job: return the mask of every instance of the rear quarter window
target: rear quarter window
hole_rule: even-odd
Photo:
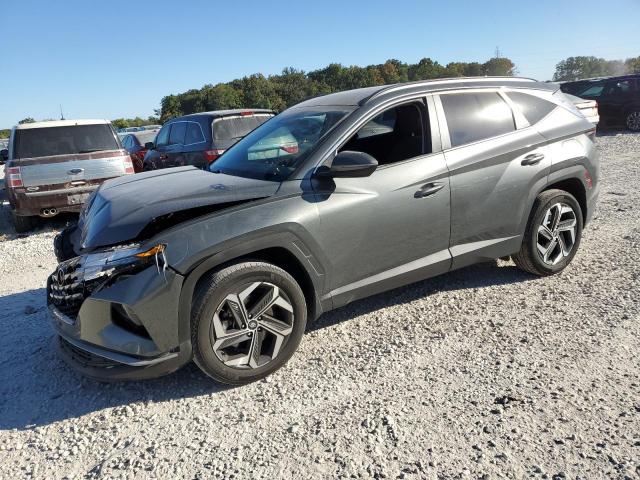
[[[508,92],[507,95],[526,118],[530,125],[534,125],[541,120],[556,108],[556,104],[535,96],[520,92]]]

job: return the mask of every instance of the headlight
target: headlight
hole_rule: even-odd
[[[125,273],[133,273],[152,265],[156,265],[159,271],[166,267],[166,260],[164,256],[165,244],[159,244],[149,248],[142,248],[138,245],[133,245],[125,247],[119,247],[106,251],[88,254],[84,260],[83,264],[85,281],[92,280],[102,277],[110,277],[116,274]]]

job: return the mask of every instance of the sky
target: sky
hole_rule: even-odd
[[[453,61],[487,61],[499,47],[501,55],[513,59],[520,75],[545,80],[552,78],[556,63],[569,56],[590,55],[612,59],[640,56],[640,0],[619,0],[613,3],[593,0],[481,1],[338,0],[290,1],[266,0],[217,1],[211,0],[60,1],[0,0],[0,128],[9,128],[23,118],[59,118],[61,104],[66,118],[115,118],[153,115],[163,96],[256,73],[278,74],[287,66],[310,71],[334,62],[363,66],[394,58],[412,64],[427,56],[443,64]]]

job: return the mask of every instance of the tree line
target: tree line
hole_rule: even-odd
[[[223,83],[205,85],[201,88],[163,97],[161,101],[161,107],[156,113],[162,122],[174,117],[197,112],[238,108],[266,108],[281,111],[305,99],[342,90],[419,80],[450,77],[496,75],[509,76],[516,74],[515,64],[509,59],[504,57],[494,57],[483,63],[473,62],[453,62],[443,65],[429,58],[424,58],[417,63],[411,65],[391,58],[382,64],[363,66],[346,66],[336,63],[331,64],[324,68],[307,72],[288,67],[278,75],[255,74]]]
[[[635,73],[640,75],[640,56],[623,60],[608,60],[591,56],[577,56],[575,57],[570,57],[558,63],[553,78],[554,81],[572,81],[587,78],[610,76],[615,76]]]

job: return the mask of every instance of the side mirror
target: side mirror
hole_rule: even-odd
[[[364,152],[352,151],[341,151],[334,158],[331,166],[322,166],[316,172],[316,176],[336,178],[347,177],[351,178],[356,177],[365,177],[369,176],[374,172],[378,165],[377,159]]]
[[[146,148],[144,149],[150,150],[155,149],[155,146],[153,142],[146,142],[144,146]]]
[[[8,160],[8,149],[4,149],[0,150],[0,156],[4,162]]]

